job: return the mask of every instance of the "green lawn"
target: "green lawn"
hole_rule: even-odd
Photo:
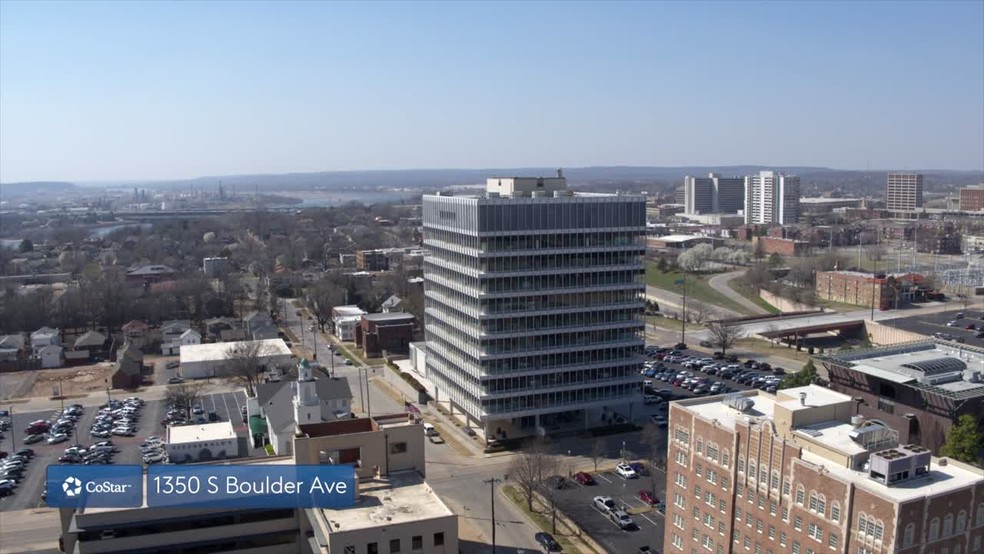
[[[709,285],[708,280],[713,275],[696,275],[688,273],[686,277],[687,296],[713,306],[719,306],[742,314],[751,315],[746,308],[716,290]],[[679,280],[684,280],[683,272],[670,271],[664,272],[657,270],[654,263],[648,263],[646,273],[646,279],[647,285],[680,294],[683,292],[683,286],[675,284]]]

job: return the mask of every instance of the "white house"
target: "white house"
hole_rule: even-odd
[[[336,337],[343,341],[351,342],[355,340],[355,327],[361,320],[361,316],[368,313],[353,304],[348,306],[337,306],[332,309],[332,320]]]
[[[46,346],[53,345],[60,345],[61,343],[60,333],[57,329],[53,329],[46,327],[42,327],[31,334],[31,345],[36,355],[38,354],[40,349]]]
[[[193,345],[200,345],[202,342],[202,337],[198,332],[192,329],[187,329],[177,338],[166,344],[162,343],[162,353],[165,355],[177,355],[179,352],[182,346]]]
[[[238,439],[232,423],[228,420],[214,423],[177,426],[168,426],[165,448],[170,462],[194,462],[228,458],[235,458],[240,456]]]
[[[177,341],[179,341],[183,333],[192,328],[190,320],[172,320],[166,321],[161,325],[161,339],[162,349],[164,345],[169,345]]]
[[[40,359],[42,368],[57,368],[63,366],[63,347],[59,345],[48,345],[40,348],[37,352],[37,357]]]

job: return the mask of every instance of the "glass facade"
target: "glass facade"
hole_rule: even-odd
[[[637,393],[643,345],[645,198],[641,196],[588,194],[551,197],[485,197],[423,196],[424,247],[425,311],[428,374],[447,397],[477,421],[521,418],[597,406],[625,404]]]

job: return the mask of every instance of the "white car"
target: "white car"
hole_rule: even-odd
[[[615,509],[615,503],[611,497],[603,496],[597,496],[593,498],[593,506],[600,511],[604,513],[608,513]]]
[[[626,463],[621,463],[616,466],[616,474],[625,479],[634,479],[638,477],[638,476],[634,469]]]
[[[619,528],[624,529],[631,528],[634,524],[634,522],[629,515],[625,512],[621,510],[617,510],[612,512],[611,512],[609,516],[611,521],[616,524]]]
[[[50,435],[46,442],[49,444],[55,444],[67,441],[69,437],[64,433],[57,433]]]
[[[163,452],[155,452],[143,456],[143,461],[148,464],[159,463],[165,461],[166,457]]]

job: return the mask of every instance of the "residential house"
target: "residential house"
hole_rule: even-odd
[[[237,319],[226,317],[221,317],[210,319],[205,321],[206,337],[209,341],[218,342],[243,341],[246,337],[244,323]]]
[[[180,342],[181,336],[188,330],[192,328],[190,320],[170,320],[162,323],[160,330],[161,336],[161,349],[163,353],[166,346],[170,352],[170,345]],[[176,348],[174,352],[176,355]],[[166,353],[164,355],[171,355]]]
[[[381,304],[381,309],[383,313],[399,312],[403,312],[403,300],[396,295],[392,295]]]
[[[15,361],[18,359],[19,353],[24,347],[24,336],[20,334],[16,334],[12,335],[4,335],[0,336],[0,361]]]
[[[122,326],[122,330],[124,337],[124,343],[131,343],[138,347],[143,347],[147,342],[147,335],[151,327],[145,322],[137,320],[131,320]]]
[[[355,341],[355,328],[361,319],[362,315],[368,313],[353,304],[347,306],[337,306],[332,309],[332,321],[334,333],[339,340],[346,341]]]
[[[355,341],[357,346],[362,349],[365,357],[370,358],[380,357],[386,354],[409,354],[409,343],[412,342],[415,326],[415,317],[411,314],[396,312],[363,315],[355,330]]]
[[[61,341],[60,332],[56,329],[52,329],[48,327],[42,327],[31,334],[31,345],[36,355],[39,350],[45,346],[54,345],[60,345]]]
[[[202,344],[202,335],[193,329],[187,329],[177,338],[168,343],[162,343],[161,349],[163,355],[178,355],[182,346],[191,345],[197,345]]]
[[[128,283],[145,285],[173,279],[177,273],[174,269],[164,265],[144,265],[131,267],[127,272],[126,279]]]
[[[73,346],[74,351],[86,351],[89,358],[95,357],[104,352],[106,347],[107,337],[97,331],[88,331],[77,338]]]
[[[40,360],[42,368],[57,368],[63,366],[63,347],[55,344],[49,344],[36,350],[36,355]]]
[[[252,340],[260,340],[275,339],[279,337],[279,331],[276,324],[268,314],[257,311],[252,311],[243,318],[246,329],[246,335]]]
[[[112,387],[118,389],[135,389],[141,384],[143,371],[143,352],[138,348],[131,344],[125,344],[117,353],[117,357],[116,368],[111,378]]]

